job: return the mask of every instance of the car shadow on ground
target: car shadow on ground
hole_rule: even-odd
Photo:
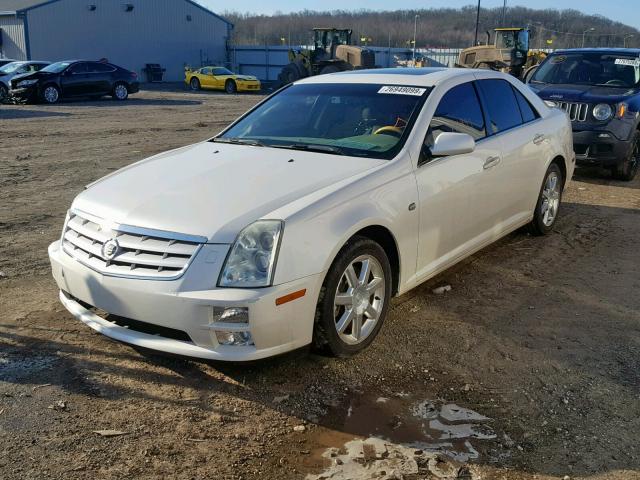
[[[60,112],[36,110],[27,110],[15,108],[7,108],[4,105],[0,107],[0,120],[26,119],[35,118],[62,117],[67,117],[73,115],[70,113],[64,112]]]
[[[613,186],[636,189],[640,189],[640,184],[634,178],[634,181],[623,181],[614,179],[610,170],[597,167],[578,167],[574,172],[573,179],[582,182],[595,185],[604,185]],[[640,178],[640,173],[638,173],[635,178]]]
[[[132,96],[125,101],[119,101],[106,97],[94,100],[78,99],[66,99],[57,105],[67,105],[77,107],[125,107],[148,106],[188,106],[201,105],[203,101],[193,100],[159,99],[137,98]]]
[[[638,396],[640,392],[640,341],[638,301],[628,296],[631,283],[639,281],[625,265],[635,257],[631,242],[621,245],[614,260],[603,255],[612,249],[610,233],[624,224],[629,240],[637,237],[640,229],[627,221],[631,213],[637,222],[637,211],[575,203],[565,205],[565,215],[551,235],[537,239],[517,231],[393,302],[388,320],[370,349],[351,359],[333,359],[301,350],[259,362],[240,364],[200,361],[164,355],[114,342],[95,334],[65,313],[39,311],[24,319],[19,329],[9,324],[0,325],[3,381],[18,384],[56,384],[73,393],[122,401],[151,400],[172,406],[215,410],[209,400],[213,394],[226,394],[322,427],[355,435],[373,433],[343,422],[355,396],[385,397],[405,391],[424,399],[442,398],[471,408],[494,419],[494,431],[508,434],[521,447],[502,462],[517,469],[562,477],[572,465],[571,474],[580,476],[623,469],[640,470],[633,433],[638,425]],[[180,388],[197,392],[196,399],[177,399],[170,388],[151,395],[143,386],[150,384]],[[445,295],[434,295],[431,288],[442,283],[450,283],[454,289]],[[473,444],[482,453],[478,463],[487,463],[491,448]],[[589,455],[596,449],[606,449],[611,455]],[[372,426],[394,419],[369,419]],[[533,463],[529,456],[543,459]],[[460,387],[471,383],[469,391]]]

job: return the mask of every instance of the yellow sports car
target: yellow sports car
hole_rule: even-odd
[[[255,76],[238,75],[223,67],[208,66],[193,70],[189,68],[185,69],[185,83],[193,90],[208,89],[223,90],[230,94],[238,92],[258,92],[261,88],[261,83]]]

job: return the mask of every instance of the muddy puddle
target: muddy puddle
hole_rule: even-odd
[[[497,436],[491,426],[491,419],[480,413],[456,404],[421,399],[409,394],[400,394],[390,397],[360,394],[347,399],[345,403],[333,409],[310,438],[315,447],[307,461],[307,467],[316,467],[314,472],[307,475],[307,480],[340,479],[351,480],[375,478],[385,479],[404,478],[425,475],[445,479],[474,479],[468,464],[480,458],[479,450],[489,446]]]

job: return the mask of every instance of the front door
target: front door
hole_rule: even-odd
[[[419,245],[416,280],[420,280],[433,275],[456,261],[480,243],[482,234],[486,229],[486,213],[478,200],[492,188],[492,167],[501,161],[501,145],[499,139],[487,136],[484,114],[473,81],[454,86],[442,96],[430,124],[424,143],[427,148],[431,146],[439,134],[445,132],[467,133],[476,140],[476,148],[472,153],[438,158],[422,158],[416,170],[416,178],[419,195],[420,211]]]
[[[63,96],[79,96],[86,95],[88,91],[87,85],[89,81],[88,79],[87,62],[78,62],[68,67],[61,75],[60,80]]]

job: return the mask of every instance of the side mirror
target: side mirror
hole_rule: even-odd
[[[430,149],[431,157],[438,157],[458,155],[472,153],[475,149],[475,140],[469,134],[461,133],[443,132],[436,137],[434,144]]]

